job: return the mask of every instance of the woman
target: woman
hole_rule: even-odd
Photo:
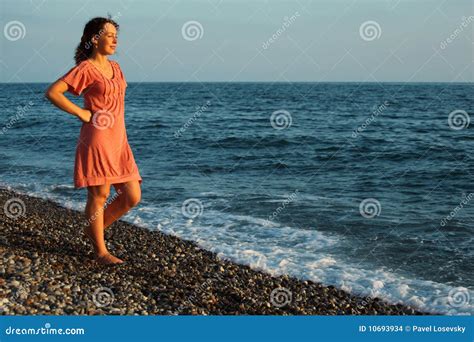
[[[56,106],[66,112],[75,115],[83,122],[77,144],[75,157],[74,184],[75,188],[87,187],[88,194],[85,212],[87,223],[83,233],[91,240],[94,247],[97,262],[104,264],[120,264],[124,261],[108,252],[104,239],[104,230],[116,220],[138,204],[141,198],[141,186],[142,180],[127,139],[124,117],[124,101],[127,84],[118,62],[108,60],[108,56],[114,54],[117,44],[117,32],[120,26],[110,18],[97,17],[89,21],[85,26],[81,40],[75,52],[76,65],[49,87],[45,96]],[[84,108],[78,107],[63,94],[67,91],[78,97],[84,92]],[[111,203],[106,202],[109,195],[111,183],[118,194]]]

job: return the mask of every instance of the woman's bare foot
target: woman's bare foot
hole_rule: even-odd
[[[107,253],[103,255],[99,255],[96,257],[96,261],[101,264],[109,265],[112,264],[121,264],[125,262],[123,260],[116,257],[108,252]]]
[[[96,261],[100,264],[108,265],[113,264],[120,264],[125,262],[123,260],[116,257],[108,252],[104,253],[96,256]],[[83,230],[84,235],[89,239],[95,250],[95,244],[90,232],[90,227],[86,226]]]

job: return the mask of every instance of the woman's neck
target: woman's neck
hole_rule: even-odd
[[[103,66],[107,65],[108,58],[106,57],[108,56],[99,53],[93,53],[89,59],[97,65]]]

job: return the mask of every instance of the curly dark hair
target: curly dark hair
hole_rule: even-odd
[[[93,51],[92,38],[96,36],[99,37],[102,33],[103,30],[106,23],[109,23],[115,26],[118,33],[119,29],[119,26],[112,18],[109,13],[107,18],[101,17],[96,17],[92,19],[85,25],[81,39],[81,40],[76,49],[74,58],[77,65],[91,56]]]

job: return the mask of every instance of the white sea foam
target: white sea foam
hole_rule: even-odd
[[[327,285],[333,285],[360,296],[377,296],[395,304],[400,303],[412,306],[419,309],[435,313],[452,314],[474,314],[472,302],[474,295],[472,288],[467,290],[470,301],[460,306],[452,305],[450,297],[454,287],[427,280],[411,279],[383,268],[372,268],[366,264],[359,264],[357,260],[349,261],[338,255],[333,254],[333,248],[344,242],[337,235],[318,232],[317,229],[305,230],[284,226],[249,216],[225,214],[208,210],[201,218],[190,225],[180,223],[179,217],[159,223],[157,228],[166,233],[197,242],[200,247],[215,252],[221,258],[248,265],[256,269],[263,270],[273,275],[288,274],[301,279],[317,281]]]

